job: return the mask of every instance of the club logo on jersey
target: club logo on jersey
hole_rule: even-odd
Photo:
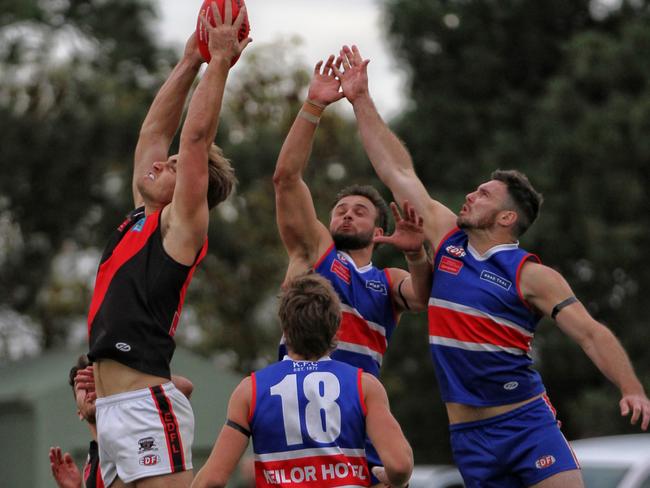
[[[119,342],[115,344],[116,349],[123,352],[128,352],[131,350],[131,346],[128,344],[123,342]]]
[[[480,275],[480,279],[489,282],[498,286],[506,290],[507,291],[511,288],[512,284],[510,281],[490,271],[482,270]]]
[[[450,254],[458,258],[461,258],[466,256],[466,254],[465,250],[461,247],[454,246],[452,245],[448,245],[445,250]]]
[[[387,295],[387,288],[385,284],[380,281],[368,280],[366,282],[366,288],[374,292],[380,293],[383,295]]]
[[[146,217],[142,217],[136,224],[135,223],[131,229],[131,232],[140,232],[142,229],[146,220]]]
[[[159,456],[154,454],[149,454],[151,455],[146,455],[140,458],[139,460],[139,464],[143,466],[152,466],[156,465],[160,461],[160,457]]]
[[[438,269],[444,272],[449,273],[457,276],[463,267],[463,262],[446,256],[442,256],[442,258],[438,266]]]
[[[556,459],[551,455],[545,455],[547,456],[540,457],[535,463],[536,468],[539,469],[544,469],[549,467],[553,465],[556,461]]]
[[[349,284],[351,283],[351,273],[349,269],[339,260],[335,259],[332,263],[330,270],[346,283]]]
[[[503,388],[506,390],[511,391],[516,389],[517,387],[518,389],[519,383],[516,381],[512,381],[503,385]]]
[[[146,437],[138,440],[139,448],[138,453],[141,454],[148,451],[157,451],[158,448],[153,437]]]

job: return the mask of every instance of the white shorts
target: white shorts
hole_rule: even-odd
[[[118,477],[126,483],[146,477],[179,472],[192,469],[191,451],[194,434],[194,417],[189,400],[170,382],[165,384],[96,399],[96,413],[100,463],[100,467],[104,485],[108,487]]]

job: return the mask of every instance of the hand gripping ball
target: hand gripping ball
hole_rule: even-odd
[[[208,34],[200,19],[207,14],[207,18],[211,25],[216,25],[211,6],[212,2],[216,3],[221,17],[225,22],[225,1],[231,1],[232,9],[232,15],[233,23],[239,13],[240,9],[245,5],[244,0],[204,0],[200,9],[197,21],[196,33],[198,46],[200,52],[207,63],[211,60],[211,55],[208,46]],[[241,41],[248,37],[250,30],[250,25],[247,15],[246,15],[238,33],[238,40]],[[231,67],[240,59],[238,55],[231,60]]]

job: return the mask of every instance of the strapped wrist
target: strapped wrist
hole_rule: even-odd
[[[304,103],[298,115],[311,123],[318,124],[321,116],[326,106],[319,103],[309,99],[307,99]]]

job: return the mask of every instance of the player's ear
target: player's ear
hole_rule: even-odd
[[[512,227],[517,222],[518,218],[517,212],[510,210],[505,210],[500,212],[498,217],[498,221],[502,226],[507,227]]]

